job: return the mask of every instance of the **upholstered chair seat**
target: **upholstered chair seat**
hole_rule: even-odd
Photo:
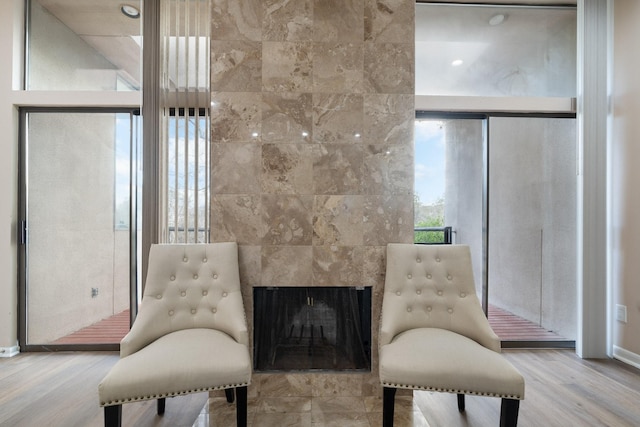
[[[165,398],[192,393],[224,389],[230,402],[237,396],[237,425],[246,425],[247,388],[251,379],[251,363],[248,347],[248,333],[239,280],[236,243],[216,243],[187,245],[153,245],[150,252],[148,274],[144,293],[137,318],[131,330],[121,342],[120,359],[98,386],[101,407],[105,407],[105,426],[121,425],[121,404],[136,401],[158,399],[158,414],[164,413]]]
[[[465,410],[464,395],[468,394],[502,398],[501,426],[516,426],[519,404],[524,397],[524,378],[500,353],[500,341],[491,328],[476,295],[469,248],[462,245],[431,245],[389,244],[387,250],[387,265],[379,341],[379,376],[384,389],[383,408],[383,426],[393,426],[394,399],[396,388],[418,389],[458,394],[459,411]]]

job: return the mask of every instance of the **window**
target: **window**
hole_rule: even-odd
[[[574,97],[576,90],[576,8],[467,5],[420,4],[416,5],[416,95]]]
[[[140,91],[141,79],[141,18],[132,18],[123,14],[118,3],[108,2],[95,3],[73,2],[63,2],[51,0],[30,0],[28,10],[27,35],[26,74],[25,90],[85,91]],[[127,3],[139,8],[140,0],[134,0]]]

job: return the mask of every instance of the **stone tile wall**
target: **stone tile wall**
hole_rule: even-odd
[[[373,290],[373,363],[371,375],[363,375],[362,393],[377,393],[377,331],[385,269],[384,256],[387,242],[413,242],[413,219],[414,23],[414,0],[213,0],[211,39],[212,136],[211,181],[211,241],[237,241],[240,248],[241,278],[249,323],[252,316],[252,286],[371,286]]]

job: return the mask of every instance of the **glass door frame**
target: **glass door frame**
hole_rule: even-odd
[[[490,118],[503,117],[536,118],[576,119],[576,112],[512,112],[498,111],[476,112],[450,111],[424,110],[415,110],[415,120],[427,119],[440,120],[462,120],[467,119],[483,121],[483,133],[482,166],[483,173],[482,194],[482,270],[481,301],[483,310],[488,317],[489,297],[489,236],[490,230],[489,217],[490,187],[489,183],[490,171],[491,166],[489,160],[491,134],[490,123]],[[575,348],[575,340],[552,341],[502,340],[502,348]]]
[[[28,255],[27,251],[28,243],[28,151],[27,142],[28,120],[28,113],[47,113],[128,114],[132,117],[140,115],[140,109],[133,107],[20,107],[19,112],[18,183],[18,219],[16,223],[16,240],[18,251],[18,341],[21,351],[28,352],[55,351],[119,351],[120,343],[62,344],[28,344],[27,328],[28,322]],[[129,302],[130,314],[129,326],[133,323],[138,306],[140,281],[139,260],[140,248],[139,235],[141,223],[139,213],[140,195],[141,135],[142,120],[139,119],[136,127],[132,126],[130,130],[130,177],[129,242]]]

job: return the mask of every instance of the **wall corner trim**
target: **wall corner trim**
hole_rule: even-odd
[[[632,352],[621,347],[614,345],[613,348],[613,357],[616,359],[635,367],[636,368],[640,369],[640,355]]]
[[[20,353],[20,349],[18,343],[15,344],[17,345],[10,347],[0,347],[0,358],[7,358],[15,356],[19,354]]]

